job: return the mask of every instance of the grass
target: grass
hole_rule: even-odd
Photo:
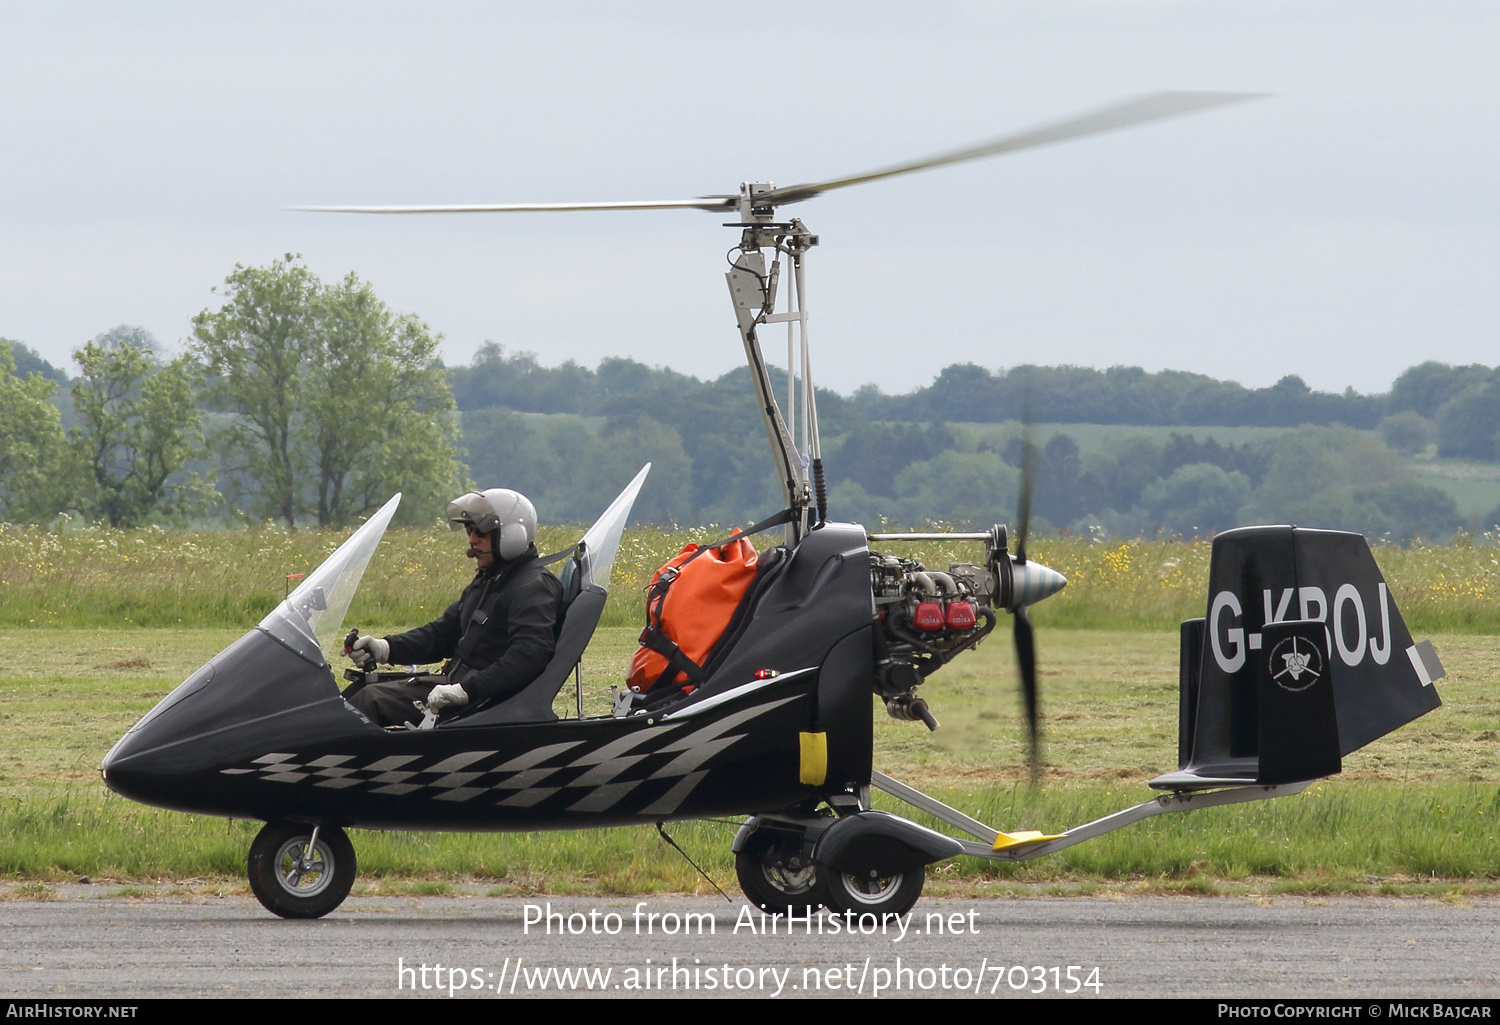
[[[932,868],[933,893],[1041,892],[1045,888],[1131,887],[1152,892],[1404,893],[1410,890],[1500,894],[1500,849],[1494,844],[1500,792],[1494,784],[1322,783],[1297,796],[1262,803],[1157,817],[1048,857],[1018,864],[962,858]],[[362,881],[375,892],[441,896],[477,882],[493,893],[626,895],[659,892],[713,892],[707,883],[647,826],[573,833],[443,834],[353,831]],[[9,893],[44,900],[53,884],[86,875],[102,880],[238,879],[258,823],[201,818],[145,808],[91,788],[6,803],[0,814],[0,877],[25,881]],[[1144,796],[1105,786],[1029,787],[1014,784],[965,789],[935,789],[934,795],[979,818],[1012,826],[1057,829],[1106,815]],[[722,886],[731,883],[733,821],[669,824],[672,837]],[[163,891],[134,885],[116,891],[146,897]]]
[[[7,663],[0,676],[0,799],[35,788],[93,785],[103,755],[122,733],[183,679],[240,634],[234,630],[58,630],[0,630]],[[1138,785],[1176,766],[1176,636],[1172,633],[1050,629],[1038,623],[1048,785]],[[918,785],[944,787],[1013,782],[1027,778],[1009,639],[996,636],[934,676],[922,689],[944,727],[936,733],[877,713],[876,740],[881,769]],[[1500,651],[1489,637],[1441,635],[1434,639],[1449,674],[1441,685],[1445,706],[1346,759],[1343,779],[1400,783],[1435,782],[1500,783],[1500,696],[1492,686],[1500,676]],[[633,627],[601,627],[584,658],[585,712],[599,715],[608,709],[610,684],[621,684],[637,636]],[[558,701],[559,714],[572,715],[573,689],[566,686]],[[152,668],[103,669],[95,667],[140,658]]]
[[[284,596],[288,575],[309,572],[348,535],[341,532],[263,530],[210,533],[91,529],[62,532],[8,528],[0,531],[0,627],[111,628],[251,628]],[[1084,538],[1034,538],[1029,554],[1067,576],[1071,586],[1036,610],[1039,619],[1054,627],[1172,631],[1182,619],[1203,615],[1210,546],[1206,541],[1148,540],[1098,544]],[[1500,538],[1483,536],[1451,547],[1376,545],[1376,556],[1410,627],[1419,632],[1500,633]],[[345,624],[366,629],[398,629],[433,619],[457,596],[472,570],[455,535],[445,529],[388,531]],[[638,627],[643,619],[641,595],[653,572],[687,544],[723,536],[728,530],[631,528],[622,540],[604,624]],[[884,547],[938,566],[980,557],[978,545],[933,543]],[[554,527],[542,531],[538,547],[550,552],[577,540],[578,528]]]
[[[152,880],[214,880],[209,886],[238,888],[255,823],[198,818],[136,806],[102,791],[96,766],[117,737],[192,671],[254,624],[283,596],[287,574],[310,570],[344,538],[339,533],[269,530],[179,535],[156,531],[0,531],[0,641],[8,655],[0,680],[0,844],[0,899],[47,898],[57,883],[86,874],[147,897],[165,892]],[[1393,594],[1417,637],[1433,633],[1449,675],[1442,685],[1444,707],[1346,759],[1343,775],[1296,798],[1154,818],[1039,861],[1011,865],[964,859],[935,866],[929,892],[946,895],[1060,892],[1303,894],[1500,892],[1494,829],[1500,798],[1500,647],[1500,550],[1492,537],[1457,546],[1375,549]],[[934,677],[923,689],[944,727],[935,733],[876,714],[876,765],[1001,828],[1063,829],[1147,799],[1149,778],[1176,767],[1176,624],[1203,613],[1210,548],[1206,542],[1148,541],[1103,544],[1054,536],[1033,541],[1032,556],[1068,575],[1071,586],[1036,609],[1046,727],[1043,786],[1027,788],[1010,644],[999,635]],[[484,892],[615,894],[709,891],[706,883],[647,827],[568,834],[357,834],[362,885],[375,893],[444,893],[475,884]],[[456,596],[470,569],[453,534],[434,530],[388,532],[345,625],[387,633],[431,619]],[[722,532],[632,529],[622,543],[609,607],[585,659],[585,711],[605,712],[610,684],[621,684],[641,620],[640,593],[652,572],[685,545]],[[726,887],[734,877],[728,847],[736,822],[671,826],[672,836]],[[905,545],[930,566],[975,559],[973,545]],[[553,527],[540,539],[543,550],[563,548],[578,531]],[[558,712],[571,715],[573,692],[565,688]]]
[[[1500,807],[1500,702],[1491,685],[1500,675],[1500,656],[1490,638],[1450,634],[1435,639],[1450,673],[1443,685],[1444,707],[1346,759],[1344,775],[1298,796],[1259,804],[1157,817],[1038,861],[1011,865],[964,859],[935,866],[929,893],[950,895],[1055,892],[1246,893],[1500,893],[1500,851],[1492,835]],[[239,887],[248,845],[260,824],[190,816],[137,806],[104,792],[96,777],[100,757],[125,729],[198,665],[238,635],[234,629],[56,629],[0,631],[10,665],[0,673],[0,874],[43,896],[49,886],[85,875],[127,887],[154,880],[210,880],[212,888]],[[997,637],[935,676],[924,688],[944,728],[936,732],[876,715],[877,766],[1000,828],[1065,829],[1149,798],[1146,780],[1175,766],[1175,632],[1046,629],[1038,627],[1047,740],[1044,785],[1028,788],[1009,643]],[[381,894],[444,893],[463,885],[506,894],[713,892],[649,827],[572,833],[506,834],[356,833],[362,888]],[[635,644],[634,627],[600,629],[584,663],[589,712],[602,712]],[[672,824],[671,834],[722,886],[731,887],[734,872],[728,846],[737,822]]]
[[[296,576],[314,569],[350,532],[266,529],[231,532],[171,532],[155,529],[122,531],[102,528],[57,532],[28,528],[0,528],[0,627],[251,628],[281,600]],[[463,556],[465,542],[446,528],[388,531],[371,565],[347,623],[411,625],[433,619],[455,599],[474,569]],[[729,532],[699,528],[669,531],[636,527],[622,540],[606,622],[621,625],[641,618],[640,595],[652,573],[688,543],[712,540]],[[544,553],[568,547],[582,534],[580,527],[542,528],[537,544]]]
[[[1482,516],[1500,507],[1500,464],[1492,462],[1430,458],[1424,454],[1411,460],[1408,464],[1416,476],[1424,482],[1441,488],[1453,497],[1461,515],[1468,517]]]

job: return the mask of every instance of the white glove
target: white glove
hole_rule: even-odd
[[[377,663],[389,663],[390,645],[385,639],[367,635],[361,635],[352,646],[349,655],[350,659],[363,671],[372,671]]]
[[[448,708],[457,708],[467,705],[469,701],[469,696],[460,684],[442,684],[433,687],[426,700],[426,704],[429,711],[441,711]]]

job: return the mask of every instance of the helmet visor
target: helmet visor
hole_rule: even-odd
[[[489,500],[479,493],[471,492],[451,501],[447,507],[447,517],[453,530],[466,530],[471,526],[483,533],[488,533],[499,527],[499,518]]]

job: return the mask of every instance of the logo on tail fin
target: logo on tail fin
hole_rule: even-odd
[[[1294,693],[1302,691],[1316,683],[1323,675],[1323,662],[1318,650],[1305,644],[1299,644],[1299,638],[1294,635],[1282,640],[1273,650],[1269,660],[1268,670],[1272,679],[1283,689]]]

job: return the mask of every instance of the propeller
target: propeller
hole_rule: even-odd
[[[759,189],[752,198],[757,213],[772,207],[806,200],[831,190],[956,163],[1033,148],[1261,97],[1254,93],[1169,91],[1151,94],[979,144],[854,175],[778,188]],[[388,214],[472,213],[685,209],[725,212],[735,211],[746,197],[736,194],[703,196],[690,199],[568,203],[342,206],[300,206],[293,209],[314,212]]]
[[[1028,734],[1028,760],[1030,780],[1033,785],[1039,780],[1041,765],[1038,695],[1034,632],[1022,594],[1013,609],[1013,633]],[[1022,477],[1019,501],[1015,566],[1020,572],[1015,576],[1026,577],[1026,548],[1037,467],[1037,451],[1032,441],[1030,392],[1028,387],[1023,402]]]

